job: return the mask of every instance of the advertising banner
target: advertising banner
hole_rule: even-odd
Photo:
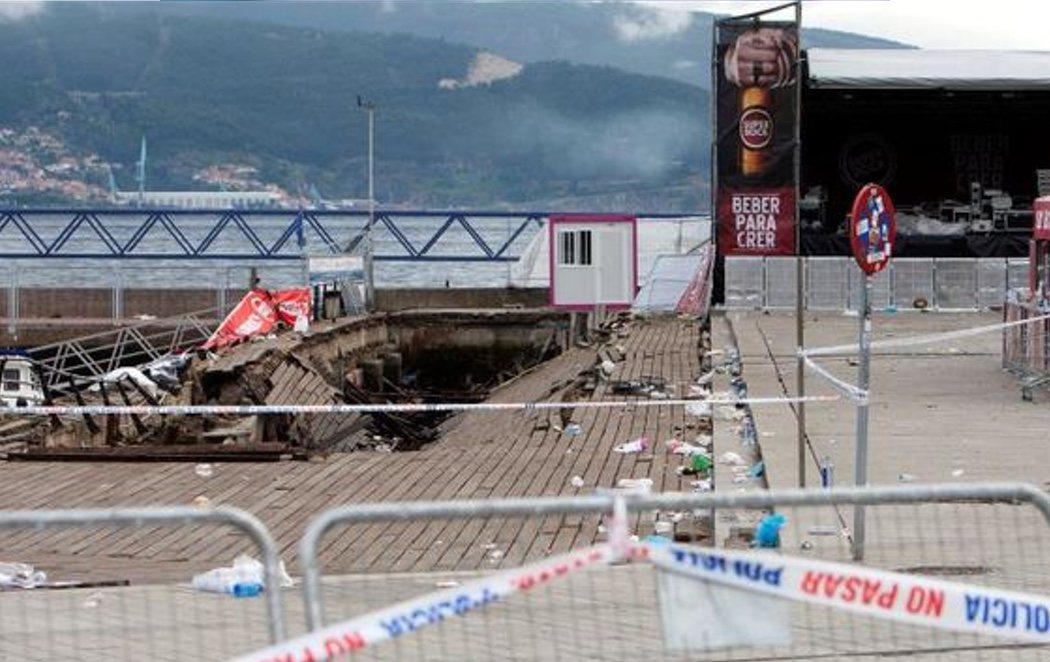
[[[1034,210],[1033,239],[1050,241],[1050,196],[1037,198],[1034,202]]]
[[[798,28],[794,22],[735,21],[731,19],[718,22],[715,61],[715,132],[717,149],[714,189],[719,250],[724,255],[791,255],[795,253],[797,179],[795,165],[797,102]]]
[[[298,319],[308,320],[310,316],[311,293],[309,288],[295,288],[271,292],[263,289],[249,291],[227,316],[208,340],[202,345],[202,349],[213,349],[230,345],[251,337],[270,333],[280,321],[294,327]]]

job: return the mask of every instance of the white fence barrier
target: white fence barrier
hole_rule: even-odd
[[[1023,285],[1027,277],[1027,258],[895,258],[885,272],[876,278],[872,305],[876,310],[891,307],[903,310],[921,307],[937,310],[978,310],[1002,306],[1008,289]],[[795,309],[796,257],[727,257],[725,263],[725,307],[732,309]],[[859,302],[862,276],[850,257],[806,257],[803,262],[805,271],[804,305],[810,310],[840,310],[855,309]]]

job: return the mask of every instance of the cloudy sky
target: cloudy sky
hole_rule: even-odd
[[[897,40],[925,48],[978,48],[1050,50],[1050,0],[996,0],[992,2],[976,2],[972,0],[814,0],[803,3],[803,25],[810,27],[820,27],[854,32]],[[728,1],[671,0],[658,3],[661,8],[675,10],[690,9],[720,13],[746,13],[783,3],[754,1],[748,2]]]

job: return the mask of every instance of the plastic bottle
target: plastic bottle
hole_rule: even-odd
[[[822,488],[829,489],[833,487],[834,477],[834,464],[829,455],[824,455],[820,463],[819,468]]]
[[[228,592],[235,597],[241,598],[250,597],[257,597],[263,592],[264,588],[262,584],[253,582],[239,582],[234,584],[230,587]]]

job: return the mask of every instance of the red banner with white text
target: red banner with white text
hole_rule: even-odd
[[[280,321],[294,326],[298,318],[302,317],[308,320],[310,316],[311,293],[309,288],[295,288],[270,292],[261,288],[249,291],[227,316],[208,340],[202,345],[202,349],[212,349],[228,346],[252,337],[269,334]]]

